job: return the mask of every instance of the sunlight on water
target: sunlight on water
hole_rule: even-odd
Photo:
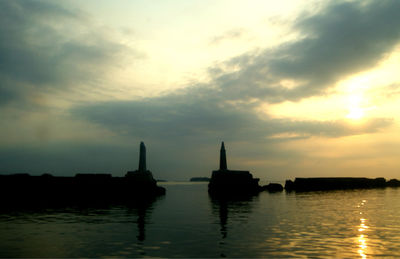
[[[365,233],[367,229],[368,230],[369,227],[366,225],[366,221],[367,221],[365,218],[361,217],[360,220],[360,224],[356,227],[358,228],[358,232],[361,232],[359,236],[358,237],[358,251],[357,251],[361,258],[363,259],[367,258],[368,245],[368,237]],[[356,207],[361,208],[366,204],[367,201],[366,200],[362,200],[362,202]],[[362,215],[362,213],[360,210],[359,214]]]
[[[366,239],[362,233],[361,235],[360,235],[358,240],[360,249],[359,248],[358,252],[361,257],[362,258],[366,258],[366,256],[365,251],[367,247],[366,243]]]

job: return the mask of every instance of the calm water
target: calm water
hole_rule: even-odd
[[[371,256],[387,256],[400,257],[400,189],[383,189],[352,191],[317,192],[298,194],[275,193],[275,194],[263,193],[249,200],[227,202],[211,200],[207,193],[207,184],[178,184],[166,183],[167,195],[150,204],[131,206],[112,206],[100,208],[66,208],[1,212],[0,218],[0,257],[184,257],[320,257],[363,258]]]

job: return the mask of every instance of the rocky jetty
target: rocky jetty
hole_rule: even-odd
[[[386,182],[386,186],[389,187],[400,187],[400,181],[396,179],[390,179],[390,180]]]
[[[282,192],[284,188],[283,187],[281,184],[277,183],[270,183],[267,185],[265,185],[260,188],[264,191],[273,192]]]
[[[228,170],[227,166],[226,153],[225,149],[224,142],[222,142],[220,152],[220,166],[219,170],[214,170],[208,186],[209,195],[220,196],[249,195],[257,194],[262,190],[258,183],[260,179],[256,178],[253,178],[252,174],[248,171]]]
[[[145,148],[143,143],[141,143],[140,152],[141,153],[138,170],[127,173],[125,177],[114,177],[110,174],[77,174],[73,177],[58,177],[48,174],[44,174],[40,176],[32,176],[28,174],[0,175],[0,205],[25,204],[35,204],[39,203],[56,205],[57,204],[88,202],[104,203],[107,202],[129,202],[135,200],[150,200],[157,196],[165,194],[165,188],[157,186],[156,182],[150,171],[146,170],[145,161]]]
[[[387,181],[383,178],[377,178],[373,179],[369,178],[343,177],[327,177],[325,178],[295,178],[295,181],[290,180],[286,180],[285,187],[285,191],[317,191],[332,190],[355,189],[383,188],[388,187],[400,187],[400,181],[393,179]]]

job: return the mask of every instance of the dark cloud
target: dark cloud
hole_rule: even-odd
[[[335,83],[345,77],[371,68],[379,63],[400,41],[400,31],[396,28],[400,27],[400,17],[397,13],[400,7],[400,2],[393,0],[383,1],[348,1],[344,2],[332,1],[321,13],[308,17],[300,17],[293,27],[300,35],[302,39],[280,46],[275,49],[268,49],[260,53],[251,53],[227,62],[226,67],[234,67],[238,71],[217,76],[214,81],[223,89],[226,96],[234,99],[257,98],[272,102],[280,102],[286,100],[297,100],[315,95],[323,94],[329,88],[333,87]],[[290,89],[282,85],[281,80],[294,80],[298,83],[297,87]]]
[[[94,105],[78,107],[73,110],[74,114],[109,128],[123,135],[139,136],[143,138],[179,138],[189,136],[197,136],[203,139],[215,138],[239,141],[259,142],[280,134],[296,134],[304,138],[314,136],[337,137],[376,132],[390,125],[393,121],[389,119],[373,119],[362,124],[354,125],[345,121],[309,121],[290,119],[274,119],[267,116],[258,114],[254,109],[243,104],[225,103],[221,100],[205,99],[189,100],[190,92],[185,95],[173,95],[141,101],[126,101],[98,103]]]
[[[3,104],[5,104],[13,101],[19,98],[18,92],[14,85],[13,86],[13,82],[9,82],[11,81],[6,79],[0,76],[0,105]]]
[[[111,62],[121,57],[122,53],[138,54],[115,41],[99,28],[94,28],[84,14],[78,11],[65,8],[55,4],[41,1],[0,1],[0,97],[0,105],[12,101],[26,101],[24,97],[36,91],[45,91],[52,88],[60,89],[99,82],[104,72],[110,68]]]

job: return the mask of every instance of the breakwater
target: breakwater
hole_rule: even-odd
[[[295,181],[290,180],[286,180],[285,187],[285,191],[318,191],[331,190],[354,189],[384,188],[387,187],[400,187],[400,181],[396,179],[392,179],[388,181],[384,178],[377,178],[349,177],[323,177],[319,178],[295,178]]]
[[[16,174],[12,175],[0,175],[0,198],[1,204],[23,204],[52,203],[56,204],[61,203],[80,202],[84,201],[95,202],[105,202],[110,201],[127,202],[139,199],[142,200],[165,194],[165,188],[156,185],[155,180],[142,177],[143,179],[136,177],[113,177],[109,174],[78,174],[73,177],[62,177],[46,174],[39,176],[32,176],[28,174]]]

